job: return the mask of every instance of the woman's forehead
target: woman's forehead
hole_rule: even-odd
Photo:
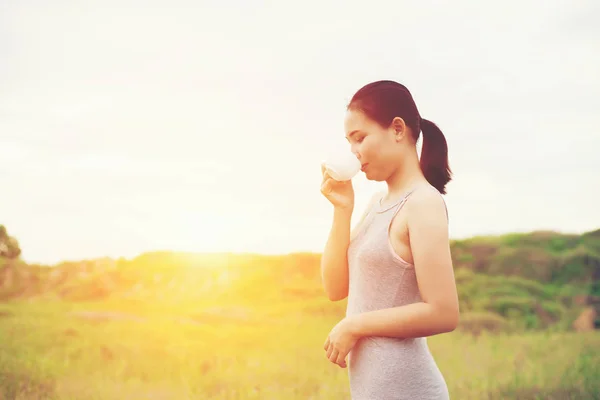
[[[345,129],[347,134],[355,130],[360,130],[365,129],[369,126],[371,121],[360,111],[354,110],[347,110],[344,122]]]

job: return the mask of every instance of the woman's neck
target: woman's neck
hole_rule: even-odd
[[[410,153],[409,156],[403,158],[403,162],[391,176],[386,181],[388,188],[388,193],[385,199],[394,198],[400,196],[417,185],[428,183],[422,171],[419,163],[418,156],[415,148],[415,151]]]

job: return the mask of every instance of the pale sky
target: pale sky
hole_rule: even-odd
[[[320,161],[331,148],[347,146],[342,125],[346,104],[353,93],[366,83],[382,79],[398,80],[411,90],[423,117],[436,122],[446,134],[454,180],[447,186],[452,238],[547,229],[577,233],[599,228],[600,114],[600,6],[594,1],[519,1],[491,2],[460,1],[330,2],[123,1],[0,1],[0,178],[4,186],[0,198],[0,222],[20,241],[25,261],[46,263],[104,256],[129,257],[152,250],[284,252],[322,250],[331,225],[332,207],[320,193]],[[373,192],[386,187],[366,181],[362,173],[354,180],[359,214]]]

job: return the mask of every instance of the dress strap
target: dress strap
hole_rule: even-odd
[[[403,206],[406,201],[410,195],[411,194],[413,193],[415,189],[412,189],[406,193],[398,200],[392,204],[385,207],[383,206],[381,202],[383,198],[385,195],[381,197],[377,203],[377,208],[376,212],[379,213],[383,213],[388,211],[398,206],[398,210],[396,210],[396,212]]]

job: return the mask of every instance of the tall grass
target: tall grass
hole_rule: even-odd
[[[349,399],[347,372],[326,360],[322,348],[326,335],[341,316],[339,306],[332,307],[313,301],[306,304],[300,302],[243,310],[243,307],[217,309],[189,304],[178,307],[119,305],[112,303],[74,304],[58,302],[19,302],[3,304],[0,309],[0,398],[13,399]],[[600,334],[593,332],[584,334],[539,332],[520,335],[482,333],[475,337],[458,331],[429,339],[430,347],[446,379],[452,399],[600,399]]]

